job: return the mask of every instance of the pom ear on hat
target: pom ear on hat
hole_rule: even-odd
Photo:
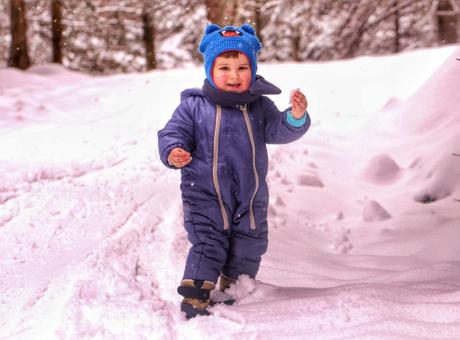
[[[205,34],[208,34],[213,32],[216,31],[220,30],[222,28],[219,25],[215,24],[211,24],[207,26],[205,30]]]
[[[247,24],[243,24],[241,27],[241,29],[250,34],[255,35],[255,30],[251,25]]]

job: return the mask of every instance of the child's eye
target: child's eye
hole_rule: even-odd
[[[245,70],[250,69],[246,66],[242,66],[238,68],[241,70]]]
[[[226,71],[229,70],[229,67],[223,66],[219,67],[219,71],[220,70]]]

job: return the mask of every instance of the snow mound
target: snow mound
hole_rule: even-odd
[[[64,73],[69,74],[73,73],[65,68],[63,65],[57,64],[37,64],[39,65],[34,65],[27,69],[27,72],[34,74],[45,76],[51,76],[60,74]],[[81,77],[86,77],[81,73],[74,72],[77,74]]]
[[[449,117],[440,128],[416,135],[394,129],[402,114],[415,127],[432,118],[437,122],[439,111],[405,111],[409,105],[389,102],[382,114],[370,115],[392,97],[407,99],[447,56],[445,49],[433,49],[379,58],[365,58],[329,63],[261,65],[261,70],[286,91],[274,99],[279,108],[287,107],[290,87],[303,87],[309,98],[313,122],[310,131],[296,143],[268,148],[271,165],[268,177],[271,197],[268,214],[270,241],[256,280],[243,275],[229,291],[237,298],[234,306],[216,305],[211,316],[186,321],[179,309],[181,298],[176,292],[190,245],[184,228],[180,192],[180,171],[169,171],[159,161],[156,133],[171,116],[183,88],[200,86],[203,75],[201,68],[88,78],[85,82],[65,83],[74,76],[58,66],[41,65],[27,72],[0,69],[0,74],[0,110],[0,339],[241,339],[415,339],[457,339],[460,332],[460,227],[460,171],[460,134],[455,118],[459,106],[452,88],[432,100]],[[430,91],[418,97],[424,110]],[[438,200],[432,205],[414,203],[413,196],[422,201]],[[394,183],[382,188],[371,183]],[[364,172],[370,179],[356,164],[368,165]],[[364,203],[363,196],[375,199]],[[452,199],[439,199],[449,193]],[[366,129],[355,129],[367,122]],[[328,183],[319,190],[317,184]]]
[[[307,175],[305,174],[298,177],[297,183],[302,186],[320,187],[324,187],[324,185],[320,178],[316,175]]]
[[[27,69],[28,73],[39,75],[47,78],[66,83],[71,83],[75,81],[84,80],[90,79],[91,77],[82,73],[72,71],[67,69],[63,66],[59,64],[42,64],[40,65],[34,65]]]
[[[382,154],[374,157],[369,161],[365,170],[364,171],[364,177],[370,181],[377,184],[390,184],[396,181],[400,174],[400,168],[393,158],[386,154]]]
[[[448,124],[459,124],[458,116],[460,113],[460,62],[456,59],[460,54],[460,48],[457,48],[454,52],[422,87],[410,97],[403,107],[400,113],[401,125],[406,130],[418,134],[422,134],[439,128],[441,129]]]
[[[443,199],[451,195],[452,193],[451,189],[448,187],[444,186],[439,183],[436,183],[436,184],[429,187],[430,188],[425,188],[420,191],[414,195],[414,200],[417,202],[425,204],[432,203]]]
[[[402,103],[401,99],[393,97],[392,97],[388,99],[388,100],[384,105],[379,112],[389,111],[394,110],[400,107]]]
[[[366,203],[363,210],[363,214],[362,217],[364,221],[369,222],[383,221],[391,218],[391,216],[377,201],[373,200],[370,200],[366,202]]]
[[[34,85],[38,86],[42,86],[48,83],[49,84],[53,83],[53,81],[38,75],[31,74],[26,71],[22,71],[18,69],[10,68],[6,68],[4,69],[0,69],[0,94],[2,94],[4,90],[7,90],[16,87],[26,88]]]
[[[269,284],[263,283],[257,280],[251,278],[247,275],[241,275],[238,279],[236,283],[231,285],[225,292],[230,295],[236,300],[238,304],[247,303],[251,303],[264,300],[268,297],[274,292],[276,288]]]
[[[420,178],[412,183],[418,188],[414,196],[414,200],[421,203],[432,203],[448,197],[452,195],[460,190],[460,157],[456,156],[460,146],[460,133],[456,132],[452,132],[446,131],[435,136],[430,136],[431,139],[435,138],[434,144],[425,156],[415,164],[414,168],[418,171]]]

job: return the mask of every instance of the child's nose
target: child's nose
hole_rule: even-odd
[[[234,78],[238,78],[239,76],[238,72],[236,70],[232,70],[231,73],[231,77]]]

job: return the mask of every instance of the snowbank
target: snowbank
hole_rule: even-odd
[[[454,339],[460,334],[460,201],[460,156],[460,138],[458,123],[460,64],[452,59],[460,50],[449,47],[375,58],[368,57],[330,63],[260,65],[261,73],[283,88],[283,94],[273,98],[281,109],[287,106],[290,89],[300,87],[307,93],[313,124],[308,134],[295,144],[270,147],[270,244],[256,281],[243,276],[229,291],[238,300],[234,306],[216,305],[212,310],[215,315],[186,321],[178,306],[181,298],[174,291],[181,278],[189,243],[182,226],[178,173],[161,166],[157,153],[156,131],[162,127],[177,105],[182,88],[201,85],[202,69],[189,69],[105,77],[88,77],[64,70],[56,65],[41,65],[28,72],[0,69],[0,339],[239,339],[243,338],[380,339]]]

